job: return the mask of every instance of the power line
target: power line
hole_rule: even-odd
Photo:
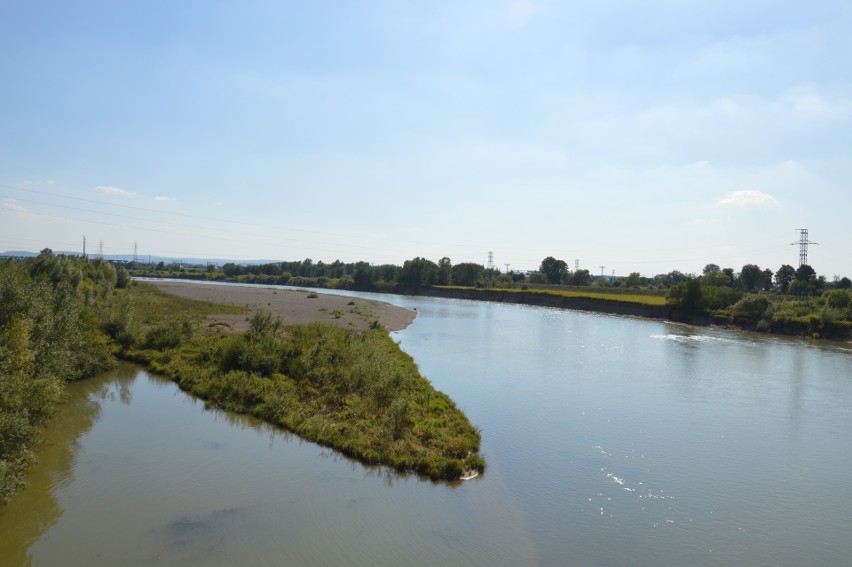
[[[358,238],[398,243],[402,241],[397,238],[380,237],[323,231],[276,225],[265,225],[254,222],[248,222],[231,219],[203,216],[129,205],[114,203],[109,203],[92,199],[56,194],[4,184],[0,184],[0,187],[36,194],[96,204],[101,206],[116,207],[182,217],[244,226],[255,228],[264,228],[278,230],[282,230],[348,238]],[[481,250],[482,246],[475,244],[466,244],[423,241],[403,241],[409,243],[472,249],[477,248]],[[74,208],[69,206],[22,199],[18,199],[22,201],[66,208]],[[120,216],[127,216],[86,209],[76,209],[101,214]],[[167,221],[152,220],[158,222],[166,223]]]

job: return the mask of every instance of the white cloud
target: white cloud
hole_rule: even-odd
[[[4,210],[8,210],[13,212],[22,213],[29,213],[30,211],[21,205],[17,203],[17,201],[9,198],[5,198],[0,206]]]
[[[152,198],[156,201],[175,201],[176,199],[177,198],[166,196],[155,196]]]
[[[711,166],[709,160],[700,160],[702,161],[695,162],[688,165],[687,167],[693,169],[705,169]]]
[[[130,197],[135,197],[137,194],[134,192],[125,190],[117,187],[109,186],[96,186],[94,190],[107,194],[114,195],[120,195]]]
[[[776,199],[770,195],[757,190],[742,190],[727,193],[723,198],[718,201],[718,204],[725,206],[752,206],[771,205],[777,203]]]

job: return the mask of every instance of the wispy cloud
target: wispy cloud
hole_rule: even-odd
[[[688,165],[687,166],[688,168],[693,169],[706,169],[710,167],[710,163],[709,160],[700,160],[702,161],[695,162]]]
[[[0,209],[6,210],[18,213],[30,213],[30,211],[21,205],[14,199],[9,198],[5,198],[0,206]]]
[[[136,197],[137,193],[130,191],[125,190],[117,187],[109,186],[96,186],[94,190],[100,192],[107,194],[114,195],[118,195],[130,197]]]
[[[776,199],[769,194],[756,190],[741,190],[727,193],[723,198],[718,201],[718,204],[725,206],[737,206],[741,207],[748,206],[757,206],[772,205],[777,203]]]
[[[176,199],[177,198],[166,196],[155,196],[152,198],[156,201],[175,201]]]

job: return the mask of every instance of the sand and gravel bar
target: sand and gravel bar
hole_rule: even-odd
[[[375,319],[389,332],[403,329],[412,323],[417,315],[415,311],[373,300],[319,293],[312,293],[305,290],[167,281],[145,280],[164,292],[186,298],[217,303],[237,305],[247,308],[247,313],[236,315],[217,314],[211,317],[211,324],[237,331],[248,327],[248,318],[258,310],[266,310],[281,318],[286,325],[323,321],[349,328],[366,329]]]

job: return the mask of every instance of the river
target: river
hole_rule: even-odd
[[[480,478],[448,486],[360,464],[252,419],[207,408],[166,381],[127,364],[100,378],[73,384],[65,413],[53,424],[43,460],[30,474],[30,486],[0,513],[0,555],[14,565],[554,565],[841,565],[852,556],[852,485],[846,480],[852,465],[852,350],[849,346],[546,308],[442,299],[352,294],[384,300],[419,311],[414,325],[393,335],[437,388],[449,394],[482,431],[487,470]]]

